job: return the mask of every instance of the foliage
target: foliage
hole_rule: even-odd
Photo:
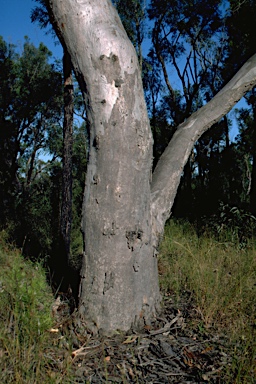
[[[30,188],[19,195],[16,200],[16,219],[11,232],[11,237],[22,250],[23,254],[38,259],[46,259],[51,253],[56,234],[56,229],[58,226],[61,196],[60,198],[61,188],[61,168],[60,163],[56,163],[45,165],[46,169],[42,171],[40,177],[31,184]]]
[[[117,9],[125,29],[127,33],[129,38],[133,44],[136,50],[141,68],[142,70],[142,45],[145,35],[146,6],[146,0],[113,0],[113,3]]]
[[[0,224],[4,225],[7,219],[14,220],[16,215],[12,207],[15,207],[15,198],[29,188],[34,179],[38,177],[41,163],[39,156],[41,151],[57,155],[52,151],[53,145],[48,142],[49,132],[52,137],[55,135],[61,114],[61,76],[54,64],[49,63],[51,52],[41,43],[37,49],[26,37],[21,55],[15,54],[15,47],[7,44],[1,38],[0,45],[0,58],[3,76],[0,87],[0,112],[1,116],[0,131],[0,159],[1,169],[0,174],[1,196],[0,211],[1,209]]]
[[[226,348],[232,351],[233,361],[231,366],[227,368],[223,382],[228,383],[253,383],[255,371],[254,361],[256,353],[255,323],[256,313],[255,299],[256,291],[255,281],[256,271],[256,251],[254,243],[249,240],[246,248],[242,250],[237,242],[218,241],[208,233],[198,238],[195,229],[187,222],[177,222],[171,221],[166,228],[164,239],[162,243],[159,261],[160,278],[162,290],[174,293],[177,297],[182,296],[185,292],[190,295],[195,304],[195,310],[197,314],[197,323],[193,325],[209,331],[215,332],[226,337]],[[226,227],[225,232],[229,231]]]
[[[47,0],[35,0],[38,5],[34,8],[32,9],[31,16],[31,21],[34,22],[38,22],[41,28],[46,28],[48,27],[50,23],[50,19],[49,14],[47,10],[47,6],[48,2]]]
[[[53,319],[51,313],[51,309],[54,299],[49,286],[46,284],[45,272],[40,264],[24,260],[18,251],[9,248],[6,244],[4,238],[6,235],[2,232],[0,235],[0,351],[1,355],[0,364],[0,371],[1,383],[35,383],[42,382],[47,383],[60,382],[59,379],[54,380],[54,373],[52,369],[51,350],[50,345],[51,343],[49,330],[53,325]]]
[[[37,49],[26,37],[21,54],[16,53],[16,48],[0,39],[0,65],[1,69],[0,102],[0,112],[1,116],[0,131],[0,221],[1,227],[9,228],[9,236],[22,250],[24,255],[36,258],[48,258],[56,249],[58,241],[56,236],[60,218],[62,178],[62,166],[61,162],[63,142],[62,127],[63,112],[62,72],[59,68],[59,63],[51,61],[51,52],[41,43]],[[82,244],[81,236],[78,236],[80,225],[82,200],[87,156],[86,151],[86,130],[78,125],[74,133],[73,175],[74,179],[73,191],[74,197],[73,205],[74,231]],[[76,98],[79,102],[78,109],[82,114],[80,96],[77,91]],[[81,244],[77,246],[81,253]]]
[[[80,270],[81,264],[81,257],[83,249],[83,245],[82,234],[80,229],[82,213],[83,196],[85,181],[86,172],[87,156],[87,138],[86,125],[84,122],[80,127],[76,127],[74,131],[73,160],[72,158],[73,168],[73,209],[72,213],[73,217],[73,223],[71,237],[71,256],[70,261],[72,265],[76,270]]]
[[[177,222],[171,221],[166,228],[159,258],[159,267],[161,287],[165,297],[170,293],[178,301],[189,294],[195,312],[191,314],[191,322],[186,325],[200,334],[214,334],[223,340],[223,353],[232,354],[232,364],[224,366],[221,383],[254,384],[254,361],[256,352],[255,335],[255,322],[256,308],[254,303],[255,291],[256,257],[254,243],[248,244],[247,248],[241,250],[237,243],[217,241],[208,233],[199,239],[192,225],[187,222]],[[72,374],[71,348],[70,340],[67,336],[49,332],[51,328],[58,330],[51,315],[51,310],[54,299],[45,278],[45,272],[40,264],[24,260],[14,247],[7,246],[5,240],[7,233],[1,232],[0,239],[0,371],[1,383],[72,383],[75,379]]]
[[[227,204],[225,205],[222,203],[220,206],[218,213],[205,221],[204,231],[210,231],[215,235],[218,240],[223,241],[229,241],[237,244],[241,248],[245,247],[248,241],[252,240],[256,232],[256,218],[251,214],[235,206],[232,207]]]
[[[152,31],[152,46],[150,54],[155,54],[161,66],[167,92],[163,96],[162,103],[170,109],[169,117],[176,126],[182,122],[193,112],[203,105],[206,90],[212,94],[219,86],[217,79],[221,66],[221,62],[224,57],[225,33],[223,27],[221,12],[220,7],[222,1],[214,0],[204,2],[195,0],[190,2],[174,1],[164,1],[152,0],[150,4],[148,12],[150,20],[154,21],[154,27]],[[174,75],[170,74],[174,69]]]
[[[228,56],[228,60],[226,66],[225,74],[227,78],[231,78],[234,72],[251,56],[255,53],[254,42],[254,38],[256,31],[256,27],[254,22],[256,15],[256,3],[252,0],[248,0],[240,2],[239,0],[230,0],[230,11],[226,20],[226,26],[229,38],[229,42],[228,49],[229,53]]]

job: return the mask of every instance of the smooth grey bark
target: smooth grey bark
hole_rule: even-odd
[[[90,153],[84,197],[82,227],[84,235],[84,256],[81,277],[79,313],[81,320],[94,331],[102,330],[108,332],[118,329],[127,331],[133,324],[140,325],[154,316],[160,300],[156,254],[159,240],[163,232],[165,221],[170,215],[172,206],[183,169],[195,142],[208,128],[222,117],[256,82],[256,56],[249,60],[236,76],[211,102],[193,115],[179,127],[156,167],[151,184],[152,154],[152,137],[144,97],[139,64],[133,47],[110,0],[91,1],[87,0],[50,0],[49,4],[55,20],[55,28],[69,51],[74,69],[84,95],[90,127]]]
[[[215,123],[228,113],[232,108],[244,95],[248,91],[256,84],[256,54],[250,58],[236,74],[214,98],[204,106],[194,113],[184,122],[179,126],[172,139],[162,155],[154,171],[151,188],[152,200],[152,208],[153,223],[154,227],[153,231],[160,234],[163,232],[165,222],[170,216],[177,190],[184,167],[195,143],[201,135]]]
[[[155,311],[160,299],[158,281],[157,261],[151,238],[150,184],[151,180],[152,146],[152,136],[146,108],[139,66],[135,50],[130,42],[117,14],[110,1],[77,1],[69,0],[64,2],[58,1],[50,2],[55,19],[72,59],[73,66],[86,100],[87,115],[90,126],[90,152],[84,198],[82,227],[84,235],[84,257],[81,275],[79,314],[89,327],[106,331],[117,329],[129,329],[133,323],[137,324],[147,320]]]

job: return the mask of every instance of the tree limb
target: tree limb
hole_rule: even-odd
[[[243,97],[246,92],[253,88],[256,84],[256,53],[248,60],[236,74],[212,100],[192,115],[184,122],[179,126],[173,137],[160,159],[153,174],[151,189],[151,206],[154,229],[156,233],[162,233],[166,221],[170,216],[177,190],[183,170],[195,143],[203,133],[230,111],[235,104]]]

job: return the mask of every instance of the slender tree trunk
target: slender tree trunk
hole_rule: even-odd
[[[225,141],[225,145],[226,149],[230,147],[230,146],[229,130],[228,119],[226,115],[223,117],[224,127]]]
[[[87,172],[83,208],[84,255],[81,276],[79,314],[82,321],[93,330],[112,331],[116,329],[127,330],[134,324],[140,325],[154,316],[160,300],[156,254],[159,241],[163,233],[165,221],[169,217],[182,172],[195,142],[201,134],[222,118],[231,108],[256,81],[256,56],[247,62],[242,69],[220,93],[204,107],[179,126],[171,141],[158,162],[151,182],[152,154],[152,137],[144,97],[139,64],[133,47],[110,0],[91,1],[87,0],[50,0],[50,4],[55,20],[55,27],[64,41],[71,56],[74,70],[84,93],[90,125],[90,154]]]
[[[256,105],[252,104],[253,114],[253,131],[252,150],[252,155],[253,159],[252,164],[251,183],[250,196],[250,209],[252,214],[256,217]]]
[[[33,149],[33,150],[31,155],[29,159],[29,168],[27,174],[26,186],[29,187],[31,183],[32,179],[33,172],[34,170],[34,165],[36,156],[37,148],[35,143]]]
[[[64,112],[63,135],[63,166],[62,189],[61,223],[60,227],[61,231],[61,241],[63,245],[63,250],[65,254],[65,263],[68,265],[70,254],[70,243],[72,219],[72,158],[73,136],[73,114],[74,104],[72,72],[72,66],[70,54],[64,48],[63,63],[64,85]]]

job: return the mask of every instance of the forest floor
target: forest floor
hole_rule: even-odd
[[[0,384],[63,384],[138,383],[165,384],[169,383],[184,384],[256,384],[256,239],[249,240],[243,247],[226,233],[224,238],[218,239],[209,235],[198,237],[193,228],[188,224],[170,223],[165,232],[159,255],[159,272],[162,297],[162,310],[150,325],[145,327],[139,331],[134,329],[126,333],[117,332],[110,337],[94,336],[84,327],[83,335],[77,326],[76,312],[71,313],[74,306],[74,297],[54,292],[46,281],[46,274],[40,263],[35,263],[23,258],[19,250],[6,243],[4,234],[0,234]]]
[[[59,321],[57,325],[55,338],[62,346],[62,356],[56,357],[56,369],[63,368],[63,361],[70,352],[70,342],[72,347],[69,370],[73,383],[149,383],[153,384],[182,383],[186,384],[213,383],[227,383],[227,373],[232,362],[232,358],[229,354],[229,347],[227,338],[223,335],[208,331],[200,325],[200,317],[189,293],[184,291],[184,296],[177,302],[175,297],[168,295],[163,298],[163,311],[155,320],[150,327],[146,327],[140,332],[118,333],[111,337],[95,337],[88,335],[83,337],[77,333],[71,317],[67,316],[69,306],[63,300],[56,308]],[[66,354],[63,348],[66,335],[70,340],[66,343]]]

